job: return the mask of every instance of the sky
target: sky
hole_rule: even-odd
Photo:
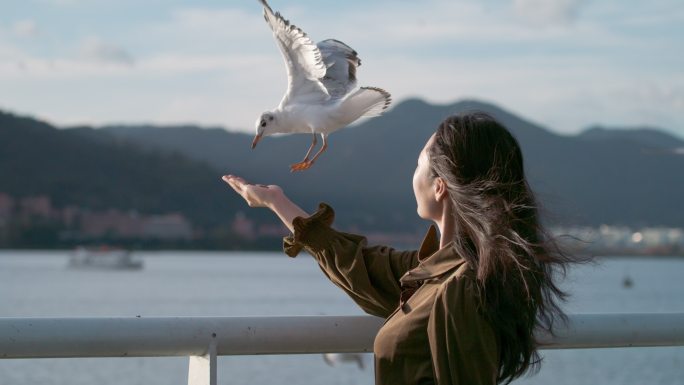
[[[392,92],[394,102],[416,97],[435,104],[449,104],[465,98],[491,102],[561,134],[574,134],[596,124],[611,127],[657,126],[684,139],[684,1],[680,0],[335,0],[270,0],[271,6],[304,30],[315,41],[333,37],[352,46],[363,60],[358,75],[360,86],[377,86]],[[256,0],[0,0],[0,109],[39,118],[61,126],[121,124],[196,124],[252,132],[259,113],[276,107],[286,88],[285,66]]]

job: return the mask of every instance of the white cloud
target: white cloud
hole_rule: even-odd
[[[616,96],[623,100],[627,100],[636,106],[643,106],[654,105],[659,107],[659,110],[680,112],[684,112],[684,77],[680,76],[678,77],[672,77],[666,82],[652,81],[636,81],[630,87],[626,87],[616,90]]]
[[[16,47],[12,44],[2,39],[2,34],[0,34],[0,65],[5,64],[10,61],[16,60],[22,57],[23,53]]]
[[[343,7],[333,15],[324,7],[285,6],[281,11],[315,40],[334,37],[346,42],[359,51],[364,63],[359,72],[359,84],[388,88],[396,101],[416,96],[438,103],[450,103],[466,96],[491,101],[559,131],[574,132],[592,123],[617,124],[650,123],[673,129],[684,121],[684,80],[672,74],[677,55],[657,56],[658,52],[674,52],[672,38],[630,33],[601,21],[613,14],[604,4],[599,18],[595,8],[582,9],[583,18],[574,19],[584,1],[550,0],[536,8],[543,1],[519,0],[494,7],[490,1],[446,1],[365,3],[361,12],[358,7]],[[55,48],[56,58],[40,54],[38,50],[4,41],[0,30],[0,60],[0,79],[0,104],[47,116],[59,123],[108,123],[114,121],[165,123],[190,122],[225,125],[232,128],[251,130],[252,121],[262,110],[276,106],[287,84],[281,55],[258,9],[197,8],[165,9],[143,23],[129,24],[122,20],[117,35],[105,35],[108,31],[92,31],[104,37],[86,39],[80,46],[80,56],[63,46]],[[527,16],[552,24],[540,34],[538,21],[521,23],[512,11],[531,11]],[[661,71],[648,66],[647,57],[659,57]],[[648,18],[655,14],[638,11],[639,17]],[[2,91],[10,86],[22,92]],[[5,37],[15,36],[9,28]],[[116,45],[107,36],[116,36]],[[101,103],[106,98],[117,103]],[[629,9],[618,8],[627,15]]]
[[[34,20],[26,19],[27,20],[22,20],[15,22],[12,26],[12,30],[13,34],[19,37],[33,37],[37,36],[39,31],[36,23]]]
[[[38,0],[39,2],[51,5],[60,6],[74,6],[85,2],[89,0]]]
[[[242,71],[269,63],[273,66],[279,65],[272,56],[252,55],[206,54],[160,54],[145,58],[140,59],[137,65],[140,69],[152,72],[177,73],[192,72],[199,73],[207,71]],[[283,66],[283,75],[284,77],[285,71]]]
[[[80,47],[80,53],[81,57],[87,60],[97,62],[108,64],[126,65],[129,66],[134,64],[134,60],[133,56],[121,47],[104,41],[96,37],[89,37],[83,41]]]
[[[203,51],[222,52],[231,52],[236,55],[244,53],[254,52],[254,45],[259,45],[260,38],[267,43],[271,35],[270,31],[265,23],[258,13],[248,13],[238,9],[226,8],[219,9],[199,8],[183,8],[172,10],[170,18],[142,26],[137,33],[145,38],[148,44],[154,44],[154,50],[178,53],[179,52],[199,52]]]
[[[584,4],[584,0],[514,0],[514,8],[518,15],[529,21],[539,25],[553,25],[559,23],[564,24],[568,24],[574,21],[578,15],[580,7]]]

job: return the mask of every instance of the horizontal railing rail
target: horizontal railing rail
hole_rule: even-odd
[[[131,357],[190,356],[189,384],[213,384],[216,380],[216,356],[223,355],[340,353],[372,352],[374,338],[384,320],[369,316],[295,316],[291,317],[166,317],[94,318],[0,318],[0,358]],[[536,333],[543,349],[670,346],[684,346],[684,313],[664,313],[660,314],[570,314],[567,325],[558,325],[553,336],[542,332]]]
[[[0,318],[0,358],[112,357],[181,356],[204,355],[210,343],[217,344],[217,355],[286,354],[333,352],[357,352],[372,351],[373,339],[382,322],[379,318],[367,316],[295,316],[291,317],[211,317],[113,318]]]

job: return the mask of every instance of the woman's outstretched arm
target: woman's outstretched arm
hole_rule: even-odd
[[[271,209],[289,229],[292,234],[284,239],[283,246],[287,255],[294,257],[304,248],[316,259],[328,278],[347,293],[360,307],[370,314],[386,317],[397,307],[401,291],[399,280],[404,273],[418,264],[417,251],[399,251],[383,246],[368,246],[366,238],[362,236],[336,231],[331,227],[334,217],[334,211],[328,205],[321,204],[318,211],[311,216],[288,199],[280,187],[273,185],[263,185],[250,183],[242,178],[227,174],[222,179],[233,188],[247,203],[250,207],[265,207]]]
[[[287,197],[279,186],[273,185],[252,184],[240,177],[229,175],[225,175],[221,178],[234,189],[238,194],[242,196],[250,207],[266,207],[273,211],[290,231],[295,232],[292,223],[295,217],[308,217],[309,215]]]

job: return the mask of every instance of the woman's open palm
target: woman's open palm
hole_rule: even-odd
[[[225,175],[221,178],[236,191],[247,203],[251,207],[270,207],[277,197],[282,195],[283,193],[282,189],[276,185],[253,184],[240,177],[232,175]]]

